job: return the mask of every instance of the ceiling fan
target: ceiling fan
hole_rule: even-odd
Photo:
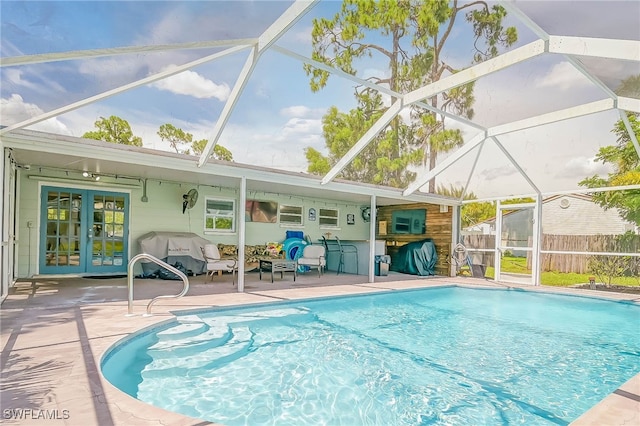
[[[194,188],[188,191],[188,193],[184,194],[183,195],[183,211],[182,209],[183,214],[185,213],[186,209],[190,209],[196,204],[198,197],[198,191]]]

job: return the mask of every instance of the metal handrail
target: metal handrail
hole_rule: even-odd
[[[179,276],[182,280],[184,284],[183,290],[179,294],[173,295],[165,295],[157,296],[148,303],[145,316],[151,316],[151,307],[158,299],[171,298],[179,298],[183,296],[188,292],[189,286],[189,282],[186,274],[169,264],[149,254],[142,253],[135,256],[129,261],[128,268],[128,314],[129,316],[133,315],[133,284],[134,280],[133,267],[136,262],[141,259],[146,259],[151,261],[164,268],[165,268]]]

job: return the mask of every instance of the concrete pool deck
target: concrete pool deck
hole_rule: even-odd
[[[239,293],[233,285],[229,275],[217,276],[211,281],[205,276],[190,277],[190,291],[181,299],[161,300],[153,306],[151,318],[142,316],[149,301],[158,295],[179,293],[182,282],[142,279],[135,279],[134,316],[127,316],[127,278],[98,279],[42,277],[16,283],[1,307],[1,403],[3,424],[41,425],[43,421],[69,425],[205,425],[211,423],[162,410],[132,398],[112,386],[100,373],[100,361],[105,351],[115,342],[137,330],[173,318],[172,311],[219,306],[243,305],[283,300],[367,293],[371,292],[450,285],[503,287],[507,284],[465,277],[449,278],[418,277],[396,274],[376,278],[376,283],[367,283],[367,276],[325,274],[321,279],[312,273],[300,275],[295,283],[289,274],[282,279],[259,281],[256,274],[248,273],[245,279],[245,293]],[[571,424],[577,425],[621,425],[640,424],[640,374],[636,376]],[[532,290],[596,296],[603,298],[640,302],[640,295],[562,288],[521,286],[508,283],[509,287],[522,287]]]

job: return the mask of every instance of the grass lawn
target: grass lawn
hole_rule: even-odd
[[[564,273],[553,271],[542,272],[541,279],[541,284],[553,286],[568,286],[576,284],[584,284],[589,283],[589,277],[594,274]],[[514,257],[508,257],[506,256],[502,258],[502,272],[526,274],[531,275],[531,270],[526,268],[526,258]],[[615,277],[611,279],[611,285],[640,286],[640,277],[626,277]],[[487,266],[485,276],[489,278],[494,278],[495,274],[495,269],[491,266]],[[596,283],[608,283],[608,277],[596,277]]]

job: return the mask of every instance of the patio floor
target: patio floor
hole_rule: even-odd
[[[119,391],[102,377],[99,368],[101,356],[114,342],[139,329],[172,318],[171,311],[186,309],[259,303],[281,300],[364,293],[384,290],[416,288],[456,284],[467,286],[505,286],[488,280],[469,278],[421,277],[394,273],[381,277],[375,277],[375,283],[368,283],[366,276],[328,273],[319,278],[313,271],[299,276],[294,284],[292,274],[286,273],[282,280],[277,274],[273,284],[265,275],[261,282],[256,271],[245,275],[245,293],[238,293],[228,274],[210,279],[204,276],[190,277],[190,290],[182,299],[161,300],[152,307],[153,317],[142,316],[149,301],[155,296],[179,293],[183,282],[148,279],[135,279],[134,316],[127,316],[127,278],[90,279],[84,278],[38,278],[17,282],[1,307],[1,403],[4,424],[42,424],[42,420],[67,425],[204,425],[210,422],[188,418],[145,404]],[[605,425],[640,424],[640,375],[638,375],[573,423],[577,425]],[[611,293],[602,294],[588,290],[526,287],[530,289],[594,295],[621,300],[640,300],[638,295]]]

